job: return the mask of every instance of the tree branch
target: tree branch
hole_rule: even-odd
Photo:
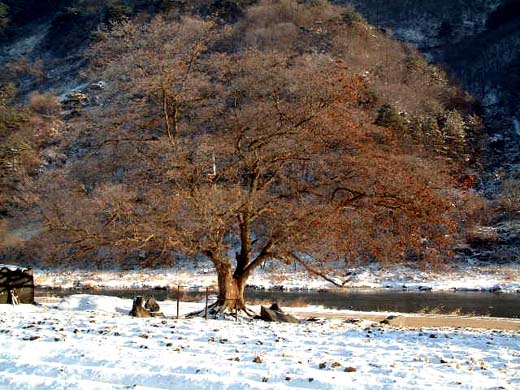
[[[344,281],[340,283],[328,276],[323,272],[313,267],[308,264],[303,260],[293,253],[291,253],[290,257],[295,261],[303,266],[307,272],[319,276],[325,280],[340,288],[344,288],[346,283],[350,281],[350,279],[344,280]]]
[[[274,242],[271,238],[262,249],[259,254],[245,269],[243,273],[245,275],[249,275],[259,266],[265,262],[268,258],[272,256],[271,250],[274,246]]]

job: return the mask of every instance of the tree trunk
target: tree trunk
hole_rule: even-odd
[[[219,292],[217,302],[210,307],[210,314],[233,313],[242,311],[251,314],[251,312],[246,308],[244,293],[247,279],[247,275],[243,273],[239,275],[233,274],[231,266],[228,264],[222,264],[217,267],[218,283]]]
[[[250,316],[257,314],[247,308],[245,301],[245,291],[246,283],[249,277],[256,268],[262,264],[269,255],[269,251],[273,245],[272,241],[269,241],[254,261],[244,264],[238,264],[234,272],[230,261],[215,254],[213,250],[202,251],[213,263],[217,272],[219,291],[217,301],[208,308],[208,314],[212,315],[225,314],[234,314],[238,312],[243,312]],[[203,315],[205,310],[192,313],[187,316]]]

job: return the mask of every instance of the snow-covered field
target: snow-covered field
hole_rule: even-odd
[[[33,389],[263,389],[496,389],[520,389],[520,332],[481,331],[462,329],[397,329],[367,321],[351,322],[328,320],[298,324],[279,324],[251,321],[158,318],[138,319],[127,316],[132,301],[111,297],[84,295],[75,295],[66,298],[56,306],[52,304],[11,306],[0,305],[0,390]],[[161,309],[169,317],[177,310],[174,302],[161,302]],[[184,312],[201,307],[194,303],[181,305]]]
[[[387,269],[374,266],[353,268],[346,287],[361,288],[389,288],[430,289],[437,291],[450,290],[466,291],[470,290],[487,291],[520,292],[520,264],[485,266],[473,264],[465,264],[449,269],[427,272],[401,266]],[[179,285],[195,290],[216,285],[216,275],[210,264],[202,264],[195,268],[192,263],[178,264],[175,268],[152,270],[120,271],[91,271],[35,270],[35,282],[37,286],[66,288],[77,287],[104,288],[143,288],[164,287],[175,288]],[[287,290],[300,289],[324,289],[335,287],[323,279],[311,276],[303,270],[290,267],[284,268],[276,263],[272,268],[261,269],[249,279],[248,284],[263,288],[282,287]]]

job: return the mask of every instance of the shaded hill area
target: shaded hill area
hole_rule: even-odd
[[[520,115],[520,78],[520,4],[519,0],[437,1],[424,0],[418,1],[402,1],[390,3],[379,0],[355,0],[343,2],[352,4],[374,24],[380,26],[397,38],[416,46],[433,61],[443,65],[451,73],[453,78],[479,98],[486,112],[491,136],[488,155],[490,167],[493,171],[500,169],[510,173],[517,172],[519,163]],[[491,192],[497,190],[492,178],[487,179]]]
[[[497,261],[501,259],[518,259],[520,254],[518,246],[518,221],[520,217],[518,206],[511,208],[511,204],[518,203],[520,191],[520,90],[520,0],[485,0],[469,1],[465,0],[439,1],[426,0],[389,2],[380,0],[352,0],[338,2],[352,4],[371,22],[397,38],[414,45],[431,60],[446,69],[453,80],[463,86],[479,99],[485,116],[489,138],[486,148],[486,168],[478,188],[494,202],[506,201],[506,212],[500,212],[490,227],[484,230],[488,232],[480,236],[465,255]],[[493,239],[487,240],[491,231]]]

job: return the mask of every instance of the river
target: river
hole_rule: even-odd
[[[392,290],[388,289],[354,289],[338,292],[328,291],[324,292],[302,291],[293,292],[279,291],[247,291],[246,296],[249,303],[254,304],[269,304],[277,301],[281,307],[299,307],[309,305],[320,305],[326,308],[335,309],[346,309],[360,311],[384,311],[408,313],[423,313],[473,315],[497,317],[520,318],[520,294],[480,292],[448,292]],[[131,298],[138,295],[155,296],[158,301],[177,299],[177,290],[88,290],[66,289],[45,289],[37,288],[35,292],[35,299],[53,296],[61,297],[73,294],[91,294],[116,296],[124,298]],[[205,294],[200,292],[183,291],[180,298],[184,301],[195,301],[204,299]]]

